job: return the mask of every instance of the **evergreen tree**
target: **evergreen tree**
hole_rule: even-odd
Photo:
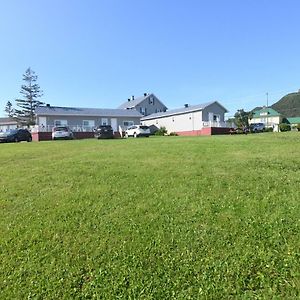
[[[244,111],[244,109],[240,109],[235,113],[234,117],[235,119],[235,123],[238,127],[242,128],[250,126],[249,125],[249,119],[252,119],[253,113],[251,112]]]
[[[31,125],[35,125],[35,109],[43,103],[38,100],[42,95],[42,92],[39,85],[36,83],[38,77],[32,69],[28,68],[23,76],[23,80],[26,82],[21,87],[20,93],[23,95],[23,99],[15,99],[16,104],[20,109],[15,109],[14,116],[17,121],[22,124],[27,126]]]
[[[14,110],[12,106],[12,103],[9,101],[8,101],[5,107],[5,111],[8,116],[8,117],[12,118],[14,115]]]

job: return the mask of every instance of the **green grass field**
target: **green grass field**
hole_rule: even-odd
[[[0,144],[1,169],[0,188],[0,299],[300,299],[300,132],[286,133],[271,133],[235,136],[193,137],[156,137],[122,140],[87,140],[8,144]]]

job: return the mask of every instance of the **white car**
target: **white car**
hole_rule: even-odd
[[[135,125],[128,127],[126,131],[125,132],[125,137],[127,138],[131,136],[135,138],[144,136],[145,137],[149,137],[151,133],[149,127],[144,125]]]
[[[52,138],[53,140],[62,139],[72,139],[74,138],[73,133],[68,127],[64,126],[57,126],[59,127],[54,127],[52,133]]]

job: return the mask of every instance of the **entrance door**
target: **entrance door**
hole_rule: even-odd
[[[111,126],[114,132],[115,132],[119,131],[117,129],[117,119],[115,118],[111,118]]]
[[[39,131],[47,131],[47,118],[45,117],[39,117],[38,124]]]
[[[47,123],[46,125],[47,121],[46,122],[47,118],[45,117],[39,117],[39,124],[40,126],[44,125],[42,126],[47,126]]]

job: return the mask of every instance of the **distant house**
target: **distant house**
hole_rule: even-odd
[[[47,105],[48,106],[41,106],[36,109],[36,124],[35,131],[40,132],[46,132],[51,133],[53,127],[60,126],[68,126],[78,138],[92,137],[94,128],[100,125],[111,125],[117,135],[120,129],[124,130],[129,126],[140,123],[141,114],[135,110],[113,109],[84,108],[70,107],[59,107]],[[49,133],[46,137],[41,139],[49,139]]]
[[[287,118],[288,123],[292,126],[298,126],[296,125],[300,124],[300,117],[290,117],[292,118]]]
[[[190,106],[186,104],[185,106],[181,108],[153,114],[141,118],[141,124],[158,128],[165,127],[169,133],[174,132],[180,135],[206,135],[226,133],[230,131],[225,121],[225,113],[229,111],[218,102],[214,101],[212,102]]]
[[[251,119],[249,119],[249,124],[259,123],[263,123],[266,127],[272,127],[275,131],[279,131],[279,124],[282,123],[284,117],[278,112],[275,110],[269,107],[264,107],[264,108],[254,111],[253,115]]]
[[[133,110],[137,110],[141,115],[146,116],[155,113],[164,112],[168,109],[167,108],[153,93],[150,94],[144,93],[144,95],[136,98],[133,96],[117,108],[120,109]]]
[[[4,132],[8,130],[17,128],[18,126],[18,125],[17,121],[13,120],[12,118],[6,117],[4,118],[0,118],[0,131]]]

